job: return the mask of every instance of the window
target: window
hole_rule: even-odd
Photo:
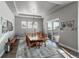
[[[48,30],[52,30],[59,29],[59,18],[55,18],[57,19],[53,19],[47,22],[48,24]]]
[[[27,22],[26,21],[22,21],[21,23],[21,27],[24,29],[27,28]]]
[[[38,22],[34,22],[33,27],[35,29],[39,28],[38,27]]]
[[[52,30],[52,22],[48,22],[48,30]]]
[[[53,22],[53,29],[55,29],[59,28],[59,22]]]
[[[28,28],[32,28],[32,22],[28,22]]]
[[[30,22],[22,21],[21,23],[21,27],[24,29],[28,28],[29,29],[33,29],[31,28],[37,29],[38,27],[38,22],[34,22],[34,25],[33,22],[29,21]]]

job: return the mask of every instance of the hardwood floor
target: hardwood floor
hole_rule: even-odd
[[[8,53],[3,53],[5,54],[1,57],[4,58],[16,58],[16,53],[19,40],[17,40],[16,43],[16,45],[12,47],[14,48]]]
[[[74,56],[78,58],[79,58],[79,53],[78,53],[67,48],[63,46],[58,45],[61,47],[59,48],[63,48],[68,52]]]

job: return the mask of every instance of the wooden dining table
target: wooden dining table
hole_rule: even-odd
[[[44,43],[46,47],[46,40],[49,38],[41,37],[38,35],[27,35],[30,41],[31,42],[35,42],[39,43],[39,45],[42,43]]]
[[[38,35],[33,36],[31,35],[27,35],[30,40],[31,41],[35,42],[33,41],[38,42],[40,42],[44,40],[43,38],[38,36]]]

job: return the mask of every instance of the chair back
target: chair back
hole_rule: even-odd
[[[26,39],[27,47],[30,43],[30,40],[26,34]]]

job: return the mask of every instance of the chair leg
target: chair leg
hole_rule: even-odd
[[[36,48],[38,48],[37,42],[36,44]]]
[[[27,48],[30,49],[30,47]]]
[[[37,42],[36,47],[40,48],[40,42]]]
[[[40,46],[40,41],[39,44],[39,49],[41,45]]]
[[[28,45],[28,49],[30,49],[30,47],[32,46]]]
[[[44,42],[45,48],[46,46],[46,42]]]

